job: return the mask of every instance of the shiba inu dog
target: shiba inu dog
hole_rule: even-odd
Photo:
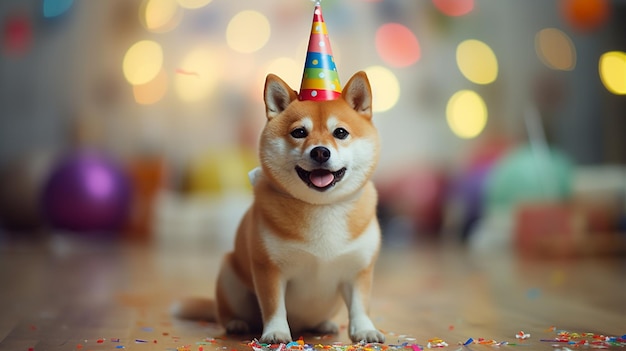
[[[266,343],[285,343],[292,340],[291,331],[336,334],[339,328],[331,320],[343,303],[347,306],[349,317],[348,334],[353,341],[384,342],[384,335],[376,328],[367,313],[374,266],[382,239],[376,215],[377,193],[370,179],[379,158],[379,136],[372,122],[372,98],[370,85],[365,72],[358,72],[349,80],[338,99],[327,101],[299,101],[297,93],[278,77],[271,74],[267,76],[264,93],[267,121],[261,135],[259,151],[261,167],[253,172],[254,202],[244,216],[237,232],[234,251],[225,256],[218,277],[215,300],[193,299],[182,301],[175,309],[175,315],[186,318],[202,318],[219,321],[229,333],[248,333],[262,330],[260,341]]]

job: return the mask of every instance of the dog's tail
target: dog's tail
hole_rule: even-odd
[[[172,315],[178,318],[184,319],[199,320],[211,322],[217,322],[217,309],[215,300],[207,298],[187,298],[174,302],[170,310]]]

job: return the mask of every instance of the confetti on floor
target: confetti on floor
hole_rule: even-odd
[[[342,351],[394,351],[398,350],[409,351],[421,351],[427,349],[443,349],[453,345],[456,350],[459,346],[482,345],[498,347],[505,346],[532,346],[531,334],[520,331],[514,334],[518,342],[498,341],[487,338],[470,338],[452,345],[440,338],[430,338],[423,344],[415,343],[416,339],[405,335],[398,336],[405,342],[387,344],[367,343],[363,342],[354,344],[334,343],[329,345],[305,343],[302,339],[286,344],[263,344],[256,340],[249,342],[248,346],[254,351],[302,351],[319,350]],[[550,326],[545,332],[556,333],[555,337],[551,339],[540,339],[539,342],[554,342],[553,349],[569,350],[568,346],[580,347],[587,346],[591,348],[607,349],[626,348],[626,334],[621,336],[608,336],[591,333],[577,333],[560,330]]]
[[[610,336],[586,332],[581,333],[561,330],[554,327],[550,327],[543,331],[545,338],[531,338],[531,334],[521,331],[512,334],[510,341],[497,341],[490,338],[476,337],[469,337],[463,341],[448,343],[444,339],[435,337],[421,341],[411,336],[386,332],[387,340],[395,339],[386,344],[359,342],[361,343],[344,343],[338,342],[324,343],[325,337],[312,337],[313,343],[308,343],[302,338],[289,343],[273,344],[264,344],[255,339],[251,341],[242,341],[237,349],[247,349],[251,351],[394,351],[422,351],[430,349],[440,349],[469,350],[469,346],[476,345],[498,347],[530,346],[547,343],[551,343],[554,350],[564,351],[581,348],[590,349],[619,349],[626,348],[626,334],[619,336]],[[126,340],[118,338],[101,338],[94,340],[84,340],[84,344],[77,344],[76,349],[89,349],[90,346],[111,344],[116,349],[125,349],[128,344],[150,344],[154,346],[162,341],[180,343],[176,348],[164,347],[158,349],[168,351],[190,351],[223,350],[232,349],[232,341],[228,344],[224,343],[223,339],[208,337],[192,342],[184,337],[172,336],[167,332],[159,332],[163,339],[136,339]]]
[[[554,347],[563,347],[560,345],[567,345],[579,347],[582,346],[588,346],[592,348],[608,349],[609,348],[626,347],[626,334],[619,336],[609,336],[587,332],[585,333],[579,333],[560,330],[556,330],[557,336],[551,339],[541,339],[540,342],[552,342]]]

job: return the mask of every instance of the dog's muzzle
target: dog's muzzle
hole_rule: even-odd
[[[324,191],[334,186],[337,182],[341,181],[344,176],[346,171],[345,167],[337,171],[332,171],[325,169],[316,169],[309,171],[305,170],[297,165],[295,169],[301,180],[310,187],[318,191]]]

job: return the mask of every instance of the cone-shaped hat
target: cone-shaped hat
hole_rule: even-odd
[[[324,21],[320,5],[320,1],[316,1],[311,32],[308,47],[299,96],[299,100],[312,100],[316,101],[333,100],[341,96],[341,87],[328,36],[326,25]]]

